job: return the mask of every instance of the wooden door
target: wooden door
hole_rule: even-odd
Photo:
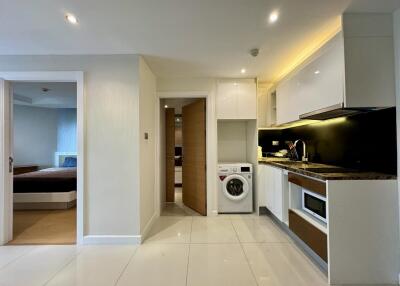
[[[183,179],[182,184],[182,191],[183,203],[190,208],[203,215],[207,215],[206,200],[206,104],[205,99],[200,99],[182,108],[183,157],[182,168],[182,175]]]
[[[175,108],[165,108],[165,128],[166,148],[165,152],[166,156],[166,164],[165,168],[166,174],[166,202],[175,202]]]

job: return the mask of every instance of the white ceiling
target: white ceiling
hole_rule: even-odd
[[[0,0],[0,54],[143,54],[153,71],[160,77],[215,77],[241,77],[240,70],[244,66],[248,71],[246,77],[258,76],[263,80],[270,81],[279,77],[292,64],[301,59],[304,53],[316,47],[325,38],[338,28],[339,15],[347,9],[353,12],[391,12],[400,6],[400,0],[209,0],[87,0],[83,1],[49,0],[34,1],[18,0]],[[274,10],[278,10],[281,16],[276,24],[270,25],[267,20],[269,13]],[[73,13],[77,16],[79,24],[75,26],[66,23],[64,16],[68,12]],[[247,51],[255,47],[261,48],[259,56],[253,59]]]
[[[56,108],[76,108],[76,83],[56,82],[13,82],[12,84],[14,99],[14,104],[31,106],[35,107]],[[45,92],[41,89],[46,88],[49,90]]]

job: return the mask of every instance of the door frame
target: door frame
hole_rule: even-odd
[[[59,82],[75,82],[77,85],[77,237],[76,244],[83,244],[85,215],[84,211],[85,201],[84,203],[85,169],[85,146],[86,126],[85,109],[84,76],[84,71],[32,71],[10,72],[0,72],[0,78],[6,81]],[[0,184],[0,195],[3,199],[6,195],[10,195],[11,200],[5,201],[0,201],[0,209],[7,210],[4,214],[4,219],[0,223],[0,245],[3,245],[9,241],[12,236],[13,206],[12,194],[10,194],[10,188],[3,180]],[[0,108],[0,124],[3,126],[10,123],[4,121],[5,103]],[[4,161],[5,158],[8,158],[8,154],[4,154],[4,150],[0,148],[0,159]],[[5,170],[4,164],[0,164],[0,173],[2,178],[7,170]],[[3,130],[0,136],[1,142],[5,142],[5,134]],[[1,100],[5,98],[0,92]]]
[[[162,99],[181,98],[206,98],[206,164],[207,168],[206,173],[207,216],[216,216],[217,212],[214,206],[216,202],[216,170],[217,166],[216,153],[211,151],[216,151],[217,146],[216,142],[216,121],[214,117],[215,112],[215,103],[212,96],[212,93],[207,92],[189,91],[185,92],[179,91],[177,92],[157,92],[156,101],[156,126],[155,130],[156,140],[156,154],[155,158],[156,162],[155,195],[155,202],[157,215],[160,215],[162,202],[160,200],[161,192],[166,190],[161,190],[161,175],[162,169],[160,164],[161,154],[161,145],[160,112],[160,103]]]

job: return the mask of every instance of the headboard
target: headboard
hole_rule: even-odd
[[[62,166],[66,157],[72,157],[76,158],[77,157],[77,153],[75,152],[55,152],[54,162],[54,166],[57,167],[58,167]]]

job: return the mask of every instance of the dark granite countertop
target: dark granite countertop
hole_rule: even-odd
[[[314,163],[309,162],[305,163],[298,161],[289,161],[288,159],[270,158],[261,158],[258,160],[259,164],[264,164],[273,166],[287,170],[291,172],[315,178],[321,180],[327,181],[328,180],[391,180],[398,179],[396,175],[387,174],[375,172],[367,172],[349,169],[336,166]]]

